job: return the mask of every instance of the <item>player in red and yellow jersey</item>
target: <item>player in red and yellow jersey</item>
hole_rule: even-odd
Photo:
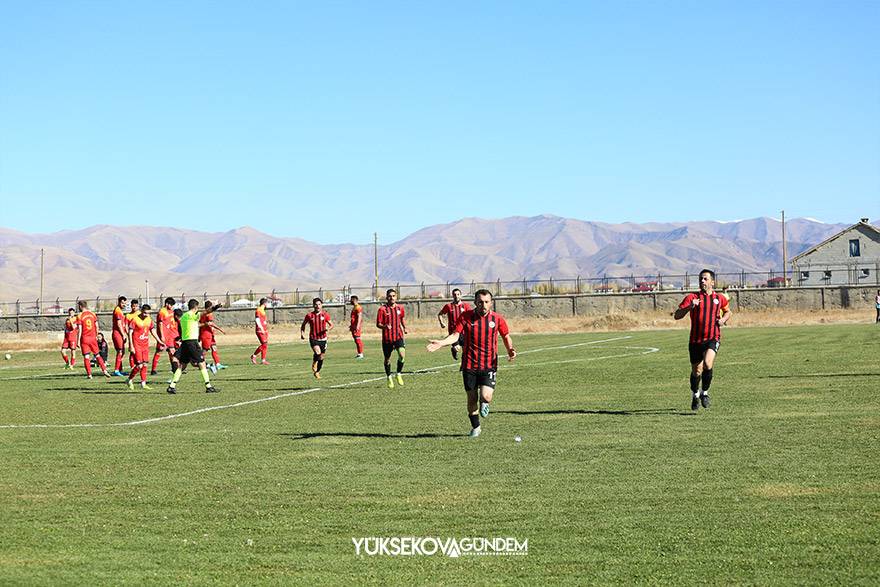
[[[356,359],[364,359],[363,349],[364,351],[363,343],[361,339],[363,319],[363,309],[359,302],[358,296],[352,294],[350,301],[352,308],[350,316],[350,324],[349,328],[356,346]]]
[[[103,375],[110,377],[103,359],[100,355],[97,341],[98,323],[97,317],[93,312],[88,309],[88,303],[84,300],[78,301],[78,308],[80,312],[77,319],[80,327],[80,348],[84,358],[84,364],[88,379],[92,378],[90,357],[94,355]]]
[[[119,296],[117,304],[114,308],[112,319],[112,334],[111,332],[113,346],[116,352],[115,365],[113,375],[118,376],[122,376],[121,368],[123,355],[124,355],[127,336],[127,328],[124,308],[128,299],[124,296]]]
[[[261,298],[258,306],[255,311],[255,329],[256,335],[260,344],[253,353],[250,358],[252,363],[256,365],[256,358],[258,354],[261,356],[261,364],[266,365],[270,363],[266,360],[268,345],[268,323],[266,309],[267,298]]]
[[[127,341],[131,320],[138,316],[140,314],[139,305],[139,301],[135,299],[130,301],[130,312],[125,315],[126,339]],[[136,364],[135,356],[129,350],[129,359],[130,369],[134,369]]]
[[[129,328],[128,340],[130,356],[134,357],[134,363],[127,382],[129,389],[134,389],[133,381],[136,373],[140,371],[141,385],[142,389],[150,389],[147,383],[147,365],[150,359],[150,336],[151,334],[158,344],[159,340],[155,332],[152,318],[149,315],[150,305],[144,304],[137,315],[133,316],[128,320]]]
[[[220,358],[217,350],[214,332],[218,331],[224,334],[226,333],[218,326],[214,323],[214,309],[213,304],[209,301],[205,301],[204,306],[204,311],[199,314],[199,338],[203,351],[211,351],[212,356],[214,363],[208,366],[215,375],[218,369],[225,369],[226,367],[220,363]]]
[[[160,339],[156,346],[155,352],[152,361],[151,375],[157,374],[157,368],[160,355],[164,350],[168,354],[173,368],[173,357],[176,347],[176,340],[178,336],[177,323],[174,317],[174,311],[173,307],[175,303],[174,298],[169,297],[164,300],[164,305],[159,311],[156,319],[157,325],[156,329],[158,338]]]
[[[452,292],[453,301],[443,306],[438,314],[438,318],[441,328],[447,328],[447,335],[455,331],[456,323],[463,312],[471,309],[469,305],[461,300],[462,294],[461,289],[455,288]],[[454,360],[458,360],[458,352],[462,345],[463,341],[459,340],[457,343],[453,344],[451,348],[452,356]],[[443,319],[444,314],[447,316],[447,322],[444,326]]]
[[[78,345],[79,331],[79,326],[77,317],[74,308],[68,308],[68,317],[65,321],[64,328],[64,335],[61,350],[62,357],[65,363],[65,369],[73,369],[75,364],[75,351]]]
[[[305,339],[305,329],[307,324],[310,328],[309,339],[309,344],[313,351],[313,357],[312,370],[315,378],[320,379],[320,373],[323,363],[327,345],[328,333],[333,327],[330,315],[322,309],[323,301],[320,297],[313,298],[313,311],[306,315],[301,325],[301,339]]]
[[[386,304],[380,306],[377,312],[376,327],[382,329],[382,346],[384,358],[384,366],[387,378],[387,387],[390,389],[394,387],[394,381],[391,374],[390,358],[393,351],[396,350],[398,354],[396,377],[398,385],[404,385],[402,374],[405,358],[405,341],[404,337],[407,332],[405,321],[405,310],[402,306],[397,304],[397,291],[391,288],[386,291]]]

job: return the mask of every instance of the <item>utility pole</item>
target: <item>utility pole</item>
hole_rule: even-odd
[[[38,313],[42,313],[43,286],[44,282],[44,250],[42,247],[41,250],[40,277],[40,285],[39,304]]]
[[[375,290],[374,297],[378,297],[379,281],[378,258],[378,236],[376,232],[374,232],[374,264]]]
[[[787,287],[788,283],[787,278],[787,250],[786,246],[785,223],[785,211],[783,210],[781,211],[782,217],[782,244],[783,266],[783,286]]]
[[[149,280],[145,280],[145,299],[146,297],[145,303],[149,304],[150,297],[149,296]]]

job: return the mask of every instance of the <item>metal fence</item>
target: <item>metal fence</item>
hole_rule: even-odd
[[[670,274],[653,274],[555,278],[506,280],[408,284],[404,283],[383,283],[379,285],[305,289],[237,292],[160,292],[156,296],[141,292],[125,292],[127,298],[150,304],[154,311],[161,307],[165,298],[170,297],[180,304],[185,304],[188,299],[209,300],[222,303],[225,307],[255,307],[264,296],[272,307],[310,306],[313,298],[319,297],[327,303],[343,303],[348,301],[351,295],[357,295],[361,301],[383,300],[387,289],[395,288],[401,300],[413,299],[450,298],[452,290],[458,288],[467,296],[480,289],[487,289],[497,296],[535,296],[565,294],[615,293],[688,290],[698,287],[698,273]],[[820,285],[880,285],[880,263],[857,265],[813,266],[807,271],[802,268],[783,276],[781,272],[716,272],[716,288],[757,288]],[[117,295],[89,298],[49,298],[0,302],[0,315],[63,315],[81,299],[86,299],[91,309],[98,311],[111,311],[117,302]],[[816,284],[807,282],[810,275],[822,277],[824,283]]]

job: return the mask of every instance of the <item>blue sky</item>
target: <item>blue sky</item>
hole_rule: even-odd
[[[548,214],[605,222],[734,219],[780,214],[847,223],[880,213],[880,1],[864,1],[376,2],[213,2],[0,1],[0,226],[31,232],[46,232],[101,223],[163,225],[217,231],[248,225],[277,236],[295,236],[323,243],[370,243],[374,231],[387,244],[423,227],[468,216],[491,217]]]

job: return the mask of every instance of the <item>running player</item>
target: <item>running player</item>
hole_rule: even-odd
[[[204,352],[211,351],[213,362],[209,367],[212,373],[216,374],[219,369],[225,369],[226,367],[220,363],[219,355],[217,351],[214,333],[215,330],[225,334],[224,330],[215,324],[213,315],[214,307],[210,301],[205,301],[204,305],[204,309],[199,318],[199,335],[201,346]]]
[[[68,308],[68,317],[65,321],[64,328],[64,335],[61,350],[61,354],[65,364],[65,369],[73,369],[75,365],[75,352],[78,346],[79,330],[79,323],[74,308]]]
[[[305,340],[305,330],[307,323],[310,329],[309,338],[309,344],[313,352],[313,357],[312,370],[315,378],[320,379],[320,371],[322,367],[326,350],[328,333],[333,327],[330,315],[322,309],[323,301],[317,297],[313,299],[313,311],[306,315],[301,325],[301,339]]]
[[[175,355],[175,369],[169,387],[165,390],[170,394],[176,393],[176,387],[181,377],[184,366],[188,364],[197,365],[204,382],[206,392],[211,393],[220,391],[212,385],[199,341],[199,301],[191,298],[187,303],[188,311],[181,314],[179,322],[180,328],[181,344]],[[216,308],[220,307],[219,303]]]
[[[103,359],[100,355],[97,342],[98,320],[96,315],[88,309],[88,302],[81,299],[78,303],[78,308],[80,312],[78,319],[80,327],[80,349],[83,355],[83,361],[88,379],[92,379],[90,356],[95,355],[98,364],[104,376],[110,377]]]
[[[405,335],[407,331],[405,320],[405,309],[396,303],[397,297],[397,291],[393,288],[386,290],[386,304],[380,306],[377,312],[376,327],[382,330],[382,346],[384,358],[384,366],[387,379],[387,388],[394,389],[394,381],[392,377],[390,364],[392,351],[396,350],[398,354],[396,373],[397,383],[402,386],[404,382],[402,375],[405,358]]]
[[[178,335],[177,326],[177,322],[174,317],[174,307],[175,301],[173,297],[169,297],[164,300],[164,304],[157,314],[157,334],[159,338],[152,361],[151,375],[158,374],[157,369],[160,356],[162,352],[167,352],[173,368],[173,355],[176,349],[176,339]]]
[[[363,319],[363,309],[359,302],[358,296],[352,294],[350,301],[352,308],[350,318],[350,324],[349,328],[356,346],[356,359],[364,359],[363,349],[363,343],[361,339]]]
[[[258,354],[261,356],[261,364],[266,365],[270,363],[266,360],[268,345],[268,322],[266,312],[266,308],[267,298],[261,298],[258,306],[255,311],[255,329],[256,335],[260,344],[253,353],[250,358],[252,363],[256,365],[256,358]]]
[[[125,315],[126,341],[128,338],[128,334],[130,327],[130,322],[140,314],[139,307],[139,302],[136,298],[130,301],[130,312]],[[133,353],[129,350],[129,358],[130,370],[134,369],[136,364],[135,357]]]
[[[134,389],[134,377],[140,371],[141,388],[147,390],[151,389],[147,384],[147,365],[150,359],[150,334],[159,345],[160,341],[155,332],[153,321],[149,314],[150,307],[147,303],[140,307],[140,313],[129,320],[129,333],[128,338],[130,355],[134,357],[135,364],[128,377],[127,384],[130,389]]]
[[[690,386],[692,394],[691,410],[698,411],[700,404],[704,408],[710,408],[710,399],[708,391],[712,381],[714,361],[720,346],[721,328],[731,317],[728,300],[723,294],[714,291],[714,283],[715,275],[713,271],[704,268],[699,274],[700,292],[688,294],[673,314],[674,320],[679,320],[690,314],[691,325],[689,343],[689,352],[692,369],[690,377]],[[699,387],[702,382],[702,391]]]
[[[451,291],[453,301],[444,305],[438,314],[438,319],[441,328],[447,328],[447,334],[452,334],[455,330],[456,323],[462,313],[472,308],[461,299],[462,293],[460,289],[456,288]],[[452,345],[451,350],[452,356],[454,360],[458,360],[458,353],[461,348],[462,341],[460,340]],[[447,315],[447,322],[444,326],[443,316]]]
[[[456,323],[455,330],[442,340],[431,340],[427,346],[428,352],[433,352],[443,347],[455,344],[461,336],[463,346],[461,369],[467,398],[468,414],[471,426],[470,437],[478,437],[481,431],[480,417],[487,417],[495,389],[498,358],[498,335],[500,335],[507,351],[509,361],[513,361],[517,353],[509,333],[509,329],[504,317],[492,310],[492,293],[482,288],[475,293],[475,309],[465,311]]]
[[[127,336],[127,327],[125,323],[125,308],[127,300],[126,296],[119,296],[117,304],[113,309],[111,336],[113,345],[116,352],[114,372],[113,376],[122,376],[121,368],[123,358],[125,351],[125,343]]]

